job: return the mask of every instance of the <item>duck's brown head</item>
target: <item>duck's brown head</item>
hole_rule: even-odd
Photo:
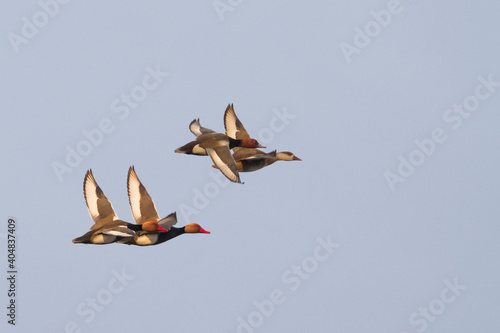
[[[203,229],[199,224],[193,223],[192,224],[186,225],[185,228],[185,232],[188,233],[205,233],[210,234],[210,232]]]
[[[290,161],[295,160],[302,161],[300,158],[296,157],[293,153],[285,151],[286,152],[280,152],[276,154],[277,159],[280,160]]]
[[[153,221],[149,221],[142,224],[142,230],[145,231],[149,232],[162,231],[168,231],[168,230],[160,226],[157,222]]]
[[[250,138],[245,138],[241,140],[241,147],[250,148],[266,148],[266,147],[259,144],[257,140]]]

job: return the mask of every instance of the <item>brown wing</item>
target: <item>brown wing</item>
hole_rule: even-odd
[[[217,133],[216,132],[210,129],[202,127],[200,123],[199,119],[196,119],[192,121],[189,126],[190,131],[197,137],[201,136],[202,134],[215,133]]]
[[[236,115],[232,104],[229,104],[225,111],[224,118],[224,124],[226,132],[226,135],[234,139],[241,140],[241,139],[250,138],[250,136]]]
[[[108,223],[119,219],[115,212],[111,203],[104,194],[100,187],[98,185],[92,173],[92,170],[88,170],[85,176],[83,185],[84,195],[87,207],[90,215],[95,222],[91,229],[94,230],[99,228]]]
[[[134,219],[137,224],[141,224],[145,222],[152,221],[156,221],[161,220],[157,212],[154,202],[141,182],[138,177],[133,166],[132,165],[129,169],[127,180],[127,187],[128,191],[129,201]]]
[[[229,146],[218,146],[211,148],[206,148],[207,152],[211,158],[214,163],[226,177],[230,180],[234,182],[241,183],[239,175],[237,168],[236,163],[230,153]]]

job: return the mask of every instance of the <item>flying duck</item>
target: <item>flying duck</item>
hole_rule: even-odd
[[[228,179],[234,182],[241,183],[236,164],[229,150],[238,147],[242,149],[251,148],[266,148],[259,144],[257,140],[252,139],[245,130],[246,136],[240,138],[233,135],[235,131],[228,132],[228,126],[231,128],[232,125],[226,125],[226,122],[234,122],[239,124],[244,131],[243,126],[236,116],[232,104],[227,107],[224,117],[226,131],[226,135],[219,133],[207,128],[202,127],[198,119],[193,120],[189,126],[190,131],[197,137],[197,139],[175,150],[176,153],[181,153],[199,155],[209,155],[214,163]]]
[[[283,160],[287,161],[296,160],[300,161],[302,160],[290,152],[278,152],[274,151],[270,153],[266,153],[260,150],[254,148],[252,149],[245,149],[238,147],[234,147],[232,156],[236,163],[238,172],[248,172],[255,171],[272,164],[278,160]],[[226,110],[224,116],[224,124],[227,136],[240,140],[250,138],[250,136],[241,122],[236,115],[233,107],[231,104]],[[214,167],[218,167],[215,164]]]
[[[238,147],[234,149],[233,158],[235,160],[238,172],[250,172],[255,171],[270,165],[279,160],[288,161],[294,161],[292,160],[303,161],[291,152],[283,151],[285,152],[279,152],[273,151],[269,153],[266,153],[258,149],[239,149]],[[217,168],[214,164],[213,168]]]
[[[136,231],[144,230],[147,231],[166,230],[161,227],[155,222],[151,222],[141,225],[136,225],[120,220],[116,214],[111,203],[98,185],[92,173],[92,170],[88,170],[84,178],[83,188],[86,204],[90,215],[94,221],[94,224],[87,233],[77,238],[73,239],[72,243],[97,244],[106,244],[113,243],[125,237],[132,237],[136,235]]]
[[[127,237],[117,242],[132,245],[144,246],[160,244],[185,233],[210,233],[197,224],[193,223],[181,228],[172,227],[177,223],[176,213],[175,212],[162,219],[159,216],[154,203],[152,199],[138,177],[133,166],[131,166],[128,173],[127,182],[129,201],[135,222],[139,225],[143,225],[150,222],[155,222],[168,232],[158,231],[138,231],[134,237]]]

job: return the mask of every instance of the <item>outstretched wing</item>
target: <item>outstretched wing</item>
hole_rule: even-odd
[[[226,135],[234,139],[241,140],[241,139],[250,138],[250,136],[236,115],[232,104],[229,104],[226,109],[224,116],[224,124],[226,132]]]
[[[115,212],[111,203],[104,194],[100,187],[98,185],[92,173],[92,170],[88,170],[85,176],[83,185],[84,195],[87,207],[90,215],[95,222],[91,229],[91,230],[95,230],[112,221],[119,219]]]
[[[160,219],[153,201],[146,189],[142,184],[137,175],[133,166],[132,165],[129,169],[127,180],[127,187],[128,191],[129,201],[134,219],[137,224],[141,224],[145,222],[152,221],[156,221],[160,220]]]
[[[177,223],[176,212],[173,212],[166,217],[157,222],[162,227],[168,230],[170,230],[172,226],[176,224]]]
[[[226,177],[230,180],[234,182],[241,183],[239,175],[237,168],[236,163],[231,155],[228,144],[224,146],[218,146],[211,148],[206,148],[207,152],[211,158],[214,163]]]
[[[205,128],[200,125],[200,123],[199,119],[196,119],[192,121],[189,126],[190,131],[197,137],[198,137],[203,134],[214,133],[216,132],[210,129],[206,128]]]

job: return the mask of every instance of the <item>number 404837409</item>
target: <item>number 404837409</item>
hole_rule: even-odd
[[[15,260],[16,256],[15,251],[16,246],[15,231],[15,220],[9,218],[8,223],[7,235],[8,249],[8,257],[9,269],[15,269]]]

